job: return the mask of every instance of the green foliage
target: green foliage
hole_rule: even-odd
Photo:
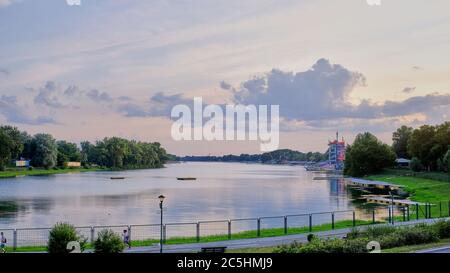
[[[410,158],[410,156],[408,152],[408,143],[411,137],[413,132],[413,128],[403,125],[394,132],[392,137],[393,143],[392,147],[398,158]]]
[[[81,161],[81,153],[79,149],[75,143],[71,143],[63,140],[57,142],[57,148],[58,152],[57,159],[57,165],[63,167],[65,166],[65,163],[74,161],[77,162]]]
[[[32,140],[34,151],[34,156],[32,160],[32,165],[42,167],[49,169],[56,165],[57,156],[58,150],[57,152],[57,147],[55,139],[49,134],[36,134]]]
[[[450,173],[450,148],[446,153],[443,158],[443,163],[444,167],[448,173],[449,171]]]
[[[373,135],[367,132],[366,133],[357,135],[353,145],[347,147],[346,158],[344,173],[351,176],[363,176],[365,175],[379,173],[385,168],[393,166],[395,161],[396,156],[391,147],[386,144],[384,144]]]
[[[9,147],[11,155],[10,155],[12,159],[18,159],[19,155],[23,152],[24,146],[22,140],[22,134],[16,127],[8,126],[0,126],[0,131],[7,135],[10,139]]]
[[[443,158],[449,148],[450,144],[450,122],[446,122],[439,125],[434,126],[428,125],[424,125],[419,128],[414,130],[408,143],[408,151],[411,155],[411,156],[419,158],[428,171],[432,171],[437,169],[437,160]]]
[[[435,222],[434,227],[437,233],[440,238],[450,238],[450,221],[440,221],[436,223]]]
[[[57,223],[52,229],[49,234],[49,239],[47,249],[49,253],[56,254],[65,254],[71,252],[67,248],[68,243],[74,241],[79,242],[82,251],[85,249],[86,239],[78,235],[74,227],[67,223]]]
[[[351,240],[337,239],[320,239],[316,238],[307,244],[302,244],[295,242],[289,245],[285,245],[281,246],[274,250],[275,253],[307,253],[311,254],[326,253],[364,253],[368,252],[367,248],[366,248],[368,241],[360,238]]]
[[[114,253],[118,253],[122,252],[125,247],[125,246],[120,236],[113,231],[108,229],[104,229],[98,233],[98,237],[95,241],[94,244],[94,248],[96,253],[108,253],[106,254]]]
[[[415,157],[413,157],[410,162],[410,169],[415,172],[420,172],[423,168],[423,166],[419,158]]]
[[[4,132],[0,129],[0,171],[4,171],[6,166],[10,160],[11,158],[11,147],[13,142],[11,138]]]
[[[151,143],[132,141],[116,137],[106,138],[101,141],[97,141],[95,145],[93,145],[87,142],[82,143],[82,155],[88,162],[99,165],[117,169],[126,168],[147,168],[162,167],[167,160],[167,156],[166,152],[159,143]]]

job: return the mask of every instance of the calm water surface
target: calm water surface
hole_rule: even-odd
[[[314,174],[306,171],[300,166],[289,166],[235,163],[180,163],[178,164],[167,164],[165,168],[159,169],[116,172],[98,172],[66,174],[36,177],[26,177],[0,180],[0,228],[48,227],[57,222],[63,221],[82,226],[91,225],[149,224],[159,222],[158,203],[157,195],[163,194],[167,197],[165,203],[165,218],[167,222],[187,222],[206,220],[255,217],[353,209],[352,197],[341,180],[313,180]],[[176,181],[178,176],[188,176],[197,177],[197,181]],[[110,176],[125,176],[126,180],[111,180]]]

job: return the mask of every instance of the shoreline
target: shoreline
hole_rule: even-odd
[[[111,172],[120,171],[142,170],[145,169],[154,169],[165,168],[164,164],[163,166],[152,168],[126,168],[122,169],[110,168],[100,168],[102,167],[94,168],[76,168],[56,169],[51,169],[35,168],[31,170],[26,169],[18,170],[8,170],[0,172],[0,181],[3,179],[14,178],[18,178],[26,176],[46,176],[60,174],[75,173],[90,172],[113,171]]]

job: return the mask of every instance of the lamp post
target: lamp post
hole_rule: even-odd
[[[164,252],[163,251],[163,202],[165,198],[165,196],[163,195],[161,195],[158,197],[160,202],[159,204],[161,216],[160,234],[160,253]]]

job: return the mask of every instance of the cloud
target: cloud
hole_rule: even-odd
[[[166,95],[162,92],[159,92],[154,95],[145,103],[143,105],[136,102],[129,102],[121,104],[117,106],[117,111],[121,113],[127,117],[170,117],[171,110],[174,106],[179,104],[192,105],[193,101],[192,99],[183,98],[182,94]]]
[[[40,125],[52,123],[55,123],[54,119],[50,117],[46,116],[39,116],[35,118],[30,117],[29,112],[26,107],[22,106],[17,103],[17,96],[6,96],[4,95],[0,97],[0,114],[4,116],[7,122],[22,124],[35,125]]]
[[[0,0],[0,8],[8,6],[14,3],[20,2],[17,0]]]
[[[425,96],[415,96],[402,101],[387,101],[380,103],[374,103],[369,100],[364,100],[357,104],[350,102],[350,95],[357,86],[364,86],[366,81],[364,75],[350,70],[338,64],[331,64],[327,59],[320,59],[307,71],[293,73],[275,69],[261,76],[244,81],[236,91],[230,91],[235,102],[239,104],[274,105],[280,105],[280,115],[284,120],[303,121],[302,125],[318,128],[325,126],[348,126],[351,122],[362,125],[372,120],[396,118],[421,113],[426,113],[435,107],[443,107],[450,106],[450,94],[431,93]],[[411,88],[406,91],[412,92],[415,88]],[[233,90],[232,86],[226,90]],[[333,125],[328,121],[333,120]]]
[[[406,87],[401,91],[404,93],[409,94],[415,91],[416,89],[416,87]]]
[[[86,95],[92,100],[96,102],[109,102],[113,101],[113,100],[109,94],[105,92],[101,92],[95,89],[88,91]]]
[[[38,93],[35,97],[34,99],[34,103],[39,104],[41,104],[47,106],[51,108],[59,108],[63,107],[62,103],[59,100],[57,87],[55,83],[51,81],[48,81],[45,85],[45,86],[39,89]]]
[[[9,75],[10,73],[7,69],[1,68],[0,69],[0,76],[1,74],[5,75]]]

